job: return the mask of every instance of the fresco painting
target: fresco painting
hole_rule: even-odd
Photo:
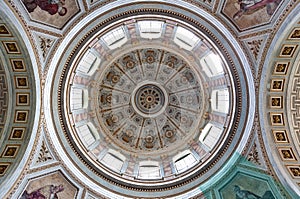
[[[247,29],[267,23],[275,12],[282,1],[283,0],[227,0],[224,5],[223,9],[223,13],[228,17],[229,17],[234,24],[241,30]]]
[[[76,198],[77,192],[77,188],[75,187],[68,181],[65,178],[61,173],[61,172],[58,171],[49,175],[37,178],[30,181],[26,188],[23,192],[20,197],[20,199],[57,199],[72,198]]]
[[[58,193],[64,191],[64,187],[61,184],[57,186],[53,185],[48,185],[41,187],[40,188],[29,193],[25,190],[21,197],[21,199],[55,199],[59,198],[58,195]]]
[[[79,10],[78,4],[77,4],[76,0],[22,0],[24,6],[29,13],[32,19],[47,25],[53,26],[57,28],[62,28],[66,22],[68,22]]]
[[[249,175],[249,176],[245,174],[238,172],[220,191],[221,198],[224,199],[250,199],[248,198],[255,199],[275,199],[275,197],[270,188],[267,182],[258,178],[253,177]]]

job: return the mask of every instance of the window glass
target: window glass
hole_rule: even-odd
[[[159,21],[139,21],[138,24],[140,32],[140,36],[143,38],[145,38],[152,39],[161,37],[163,25],[163,22]]]
[[[95,72],[97,68],[100,64],[101,59],[98,57],[93,53],[89,51],[83,56],[83,57],[80,62],[77,71],[78,71],[86,75],[91,76]]]
[[[73,110],[77,110],[82,108],[83,106],[83,90],[78,88],[72,88],[71,95],[72,95],[71,98],[71,109]]]
[[[124,28],[123,27],[119,27],[105,34],[102,38],[103,40],[110,49],[114,49],[120,47],[127,42],[127,39]]]
[[[175,32],[174,42],[182,48],[183,48],[190,51],[196,46],[200,39],[194,34],[190,31],[182,27],[177,27],[176,34]]]
[[[186,150],[175,157],[174,165],[176,169],[177,172],[179,173],[184,171],[191,167],[197,163],[197,160],[192,153],[188,150]]]
[[[115,171],[120,172],[124,163],[125,159],[125,157],[121,154],[117,152],[110,149],[107,154],[103,157],[101,162],[105,164],[108,167],[114,170]]]
[[[160,178],[161,176],[160,172],[160,168],[157,162],[141,162],[139,167],[138,176],[139,178],[146,179],[153,179]]]
[[[85,89],[76,88],[72,87],[71,91],[71,95],[70,102],[72,111],[73,110],[77,110],[87,108],[88,104],[88,91]]]
[[[211,102],[212,110],[215,111],[223,113],[228,113],[229,109],[229,92],[227,88],[223,89],[213,90],[211,96]]]
[[[210,52],[205,56],[200,59],[200,63],[202,67],[203,70],[208,77],[211,77],[219,75],[224,74],[224,69],[223,71],[222,63],[220,57],[212,52]]]
[[[86,124],[84,125],[83,125],[79,127],[77,127],[77,132],[78,130],[80,137],[81,135],[81,139],[86,146],[87,148],[93,144],[96,140],[88,125]]]
[[[219,139],[220,136],[223,131],[223,129],[211,123],[208,123],[204,128],[201,133],[199,139],[200,142],[206,146],[208,150],[211,150],[215,145]]]

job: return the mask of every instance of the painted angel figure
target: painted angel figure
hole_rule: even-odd
[[[57,193],[61,192],[65,189],[64,188],[62,184],[58,186],[52,185],[48,185],[40,188],[36,190],[29,193],[25,190],[20,199],[58,199],[58,197]]]
[[[239,186],[235,185],[234,187],[234,191],[236,195],[236,199],[259,199],[262,198],[257,195],[249,191],[245,190],[241,190]]]
[[[271,191],[266,191],[262,197],[259,196],[247,190],[241,190],[241,188],[239,186],[235,185],[234,187],[234,191],[236,195],[236,199],[275,199],[275,198],[272,193]]]
[[[67,11],[67,8],[63,5],[65,5],[65,0],[23,0],[23,2],[28,12],[32,12],[38,7],[47,12],[51,15],[53,15],[57,13],[61,16],[62,16],[66,15]]]
[[[236,20],[240,18],[243,15],[251,14],[262,8],[266,7],[267,13],[268,15],[272,15],[275,11],[278,5],[280,4],[281,0],[238,0],[237,7],[239,6],[239,11],[234,14],[233,19]]]

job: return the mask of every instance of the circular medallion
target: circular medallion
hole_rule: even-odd
[[[99,82],[98,91],[98,101],[94,102],[97,108],[98,121],[105,136],[109,138],[114,148],[121,148],[126,151],[151,156],[155,156],[168,152],[177,151],[174,149],[184,148],[194,135],[199,133],[199,125],[203,125],[200,120],[204,110],[208,108],[208,106],[203,99],[208,92],[203,90],[203,82],[199,72],[196,67],[191,65],[183,58],[174,52],[170,52],[166,49],[154,48],[138,48],[132,51],[127,52],[118,56],[110,62],[103,62],[103,70],[95,76],[95,81]]]
[[[131,100],[132,105],[135,111],[140,115],[144,117],[148,117],[152,118],[157,116],[164,112],[168,102],[168,95],[164,88],[159,85],[158,84],[157,86],[155,82],[149,82],[145,81],[142,85],[137,86],[132,95]]]

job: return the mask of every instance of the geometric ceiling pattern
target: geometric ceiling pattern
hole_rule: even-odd
[[[107,0],[11,1],[5,0],[0,2],[0,190],[0,198],[83,198],[88,199],[109,198],[297,198],[300,194],[300,108],[300,14],[300,5],[298,1],[264,0],[257,1],[179,0],[121,1]]]
[[[298,104],[299,83],[298,85],[299,71],[299,21],[296,21],[292,28],[284,36],[280,38],[281,41],[277,43],[278,47],[278,50],[274,51],[272,55],[273,59],[270,63],[267,74],[268,78],[263,82],[268,86],[263,89],[267,94],[266,98],[262,99],[262,103],[264,107],[264,117],[263,121],[265,128],[264,128],[266,139],[269,144],[268,145],[272,151],[276,151],[273,156],[280,172],[285,173],[284,177],[294,180],[294,186],[299,186],[299,182],[297,182],[298,175],[297,171],[299,167],[299,130],[298,119],[299,112]]]
[[[0,65],[1,83],[1,122],[0,133],[1,143],[0,170],[1,182],[4,183],[4,176],[7,176],[7,179],[11,177],[19,167],[19,163],[26,161],[28,161],[23,158],[28,157],[33,140],[30,139],[32,132],[36,127],[35,122],[37,122],[36,111],[36,86],[32,64],[29,58],[29,54],[21,38],[20,33],[16,31],[15,27],[7,20],[5,15],[1,15],[0,29],[1,29],[0,37],[1,43]]]

